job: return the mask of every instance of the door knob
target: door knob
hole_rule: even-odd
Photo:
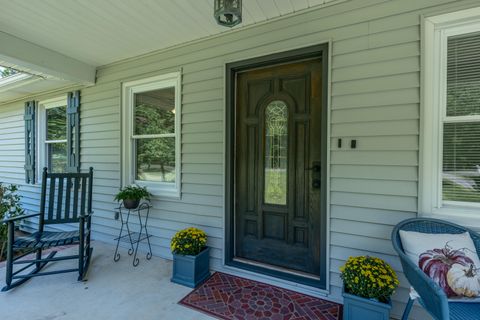
[[[304,169],[307,170],[311,170],[315,172],[320,172],[321,170],[321,166],[318,164],[313,165],[312,167]]]

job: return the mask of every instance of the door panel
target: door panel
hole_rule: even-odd
[[[306,61],[248,71],[237,74],[235,160],[235,257],[316,276],[320,276],[321,236],[321,190],[322,130],[321,126],[322,105],[321,60],[315,59]]]

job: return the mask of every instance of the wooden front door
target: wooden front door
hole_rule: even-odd
[[[237,73],[236,92],[235,168],[235,238],[234,259],[249,263],[312,277],[319,278],[321,273],[321,257],[324,249],[321,244],[322,220],[322,161],[322,59],[312,59],[306,61],[296,62]]]

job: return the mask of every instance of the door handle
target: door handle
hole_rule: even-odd
[[[311,176],[312,181],[311,184],[312,189],[320,189],[321,187],[321,162],[319,161],[315,161],[311,164],[313,165],[309,168],[306,168],[306,170],[310,170],[312,171]]]
[[[321,171],[321,167],[320,164],[314,164],[311,168],[307,168],[304,170],[312,170],[314,172],[319,172]]]

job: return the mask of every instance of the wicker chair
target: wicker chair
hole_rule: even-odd
[[[403,249],[399,233],[400,230],[411,231],[434,234],[443,233],[447,233],[456,234],[468,231],[476,247],[477,255],[480,251],[480,234],[462,226],[441,220],[435,219],[416,218],[403,221],[396,225],[392,232],[392,241],[394,249],[398,253],[403,269],[405,275],[414,289],[416,290],[420,297],[418,301],[434,319],[443,320],[458,320],[480,319],[480,303],[449,302],[444,291],[434,282],[415,264],[408,258]],[[410,297],[401,320],[407,320],[414,302]]]

